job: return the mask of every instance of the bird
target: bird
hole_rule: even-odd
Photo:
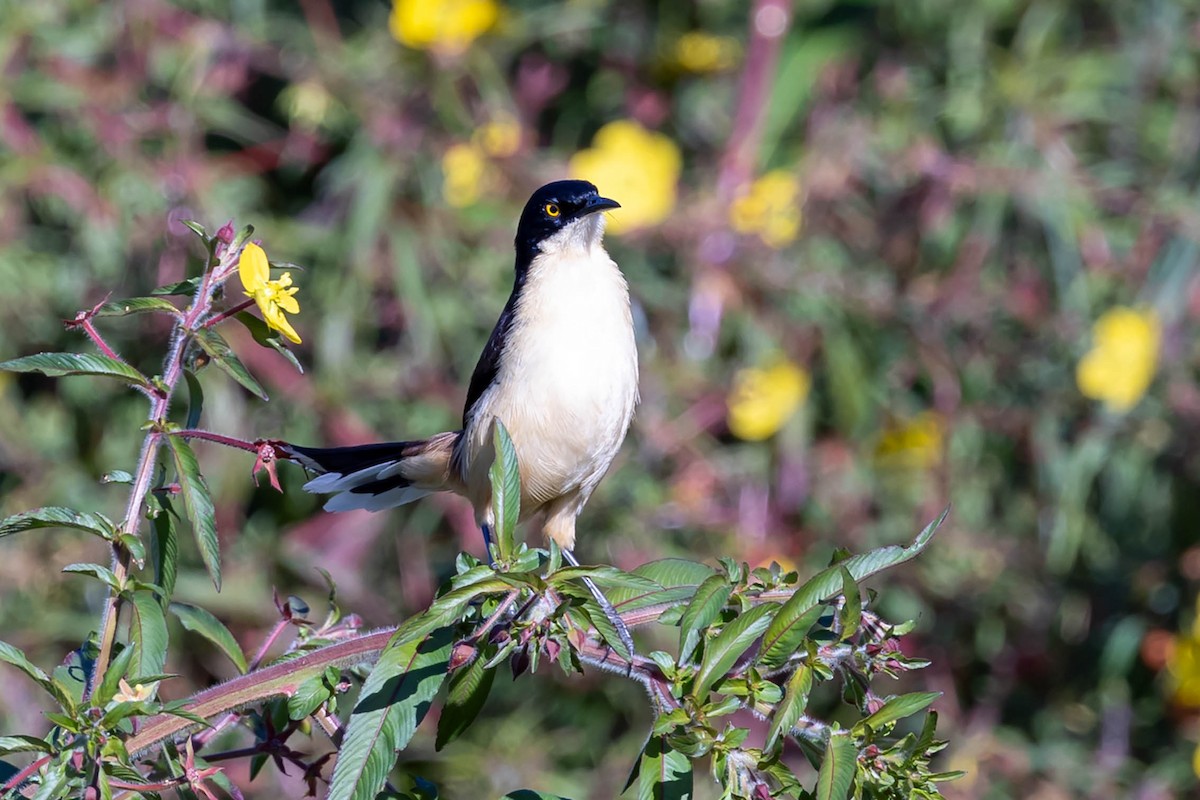
[[[328,448],[282,444],[283,453],[316,475],[302,487],[308,492],[333,495],[325,504],[326,511],[379,510],[403,505],[435,492],[451,492],[467,498],[487,542],[495,529],[488,471],[494,459],[493,433],[496,422],[503,423],[516,451],[521,489],[521,521],[541,514],[543,535],[556,543],[569,563],[576,565],[577,518],[610,467],[629,430],[639,398],[639,367],[629,289],[624,275],[602,245],[607,211],[621,207],[617,201],[601,196],[595,185],[584,180],[559,180],[533,191],[520,216],[514,241],[515,257],[513,288],[475,366],[467,389],[461,428],[414,440]],[[626,625],[590,579],[587,584],[632,655],[634,647]]]

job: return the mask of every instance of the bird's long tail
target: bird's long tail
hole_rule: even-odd
[[[451,464],[454,445],[460,435],[458,431],[442,433],[425,440],[332,448],[313,448],[281,443],[278,448],[317,476],[303,486],[307,492],[333,495],[324,506],[326,510],[333,512],[361,509],[375,511],[405,504],[431,493],[454,488]]]

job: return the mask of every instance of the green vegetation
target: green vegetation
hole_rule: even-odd
[[[340,767],[325,757],[339,724],[374,713],[391,749],[405,745],[391,781],[407,796],[498,797],[525,787],[570,798],[617,796],[635,764],[638,784],[681,792],[695,755],[695,796],[720,796],[707,770],[752,797],[757,779],[839,797],[853,772],[865,796],[905,796],[932,773],[967,773],[937,787],[945,797],[1177,797],[1193,787],[1199,701],[1200,450],[1195,99],[1200,93],[1196,14],[1186,3],[954,2],[490,2],[365,3],[129,3],[122,7],[48,0],[0,13],[0,361],[0,661],[0,781],[53,753],[89,747],[84,763],[51,755],[43,796],[139,782],[117,744],[214,712],[220,725],[152,753],[160,783],[187,771],[218,795],[293,796],[388,772],[361,746]],[[420,436],[455,427],[469,372],[508,291],[516,210],[537,184],[573,173],[621,202],[607,240],[638,301],[644,396],[629,442],[580,522],[579,556],[617,604],[639,592],[677,592],[634,628],[643,660],[625,674],[604,673],[608,637],[577,572],[513,537],[492,573],[467,507],[440,497],[382,515],[323,515],[297,467],[268,463],[283,491],[249,479],[255,456],[177,432],[198,427],[233,440],[339,444]],[[235,277],[206,313],[245,308],[207,328],[195,302],[205,268],[236,271],[235,227],[199,242],[187,219],[215,232],[227,219],[248,222],[276,268],[242,288]],[[954,509],[934,539],[903,547],[950,502]],[[389,681],[402,703],[351,712]],[[786,613],[803,623],[775,650],[767,641]],[[535,624],[531,594],[563,600]],[[935,710],[942,754],[920,721]],[[158,442],[157,461],[137,458],[141,440]],[[98,662],[100,679],[85,702],[83,679]],[[507,602],[490,634],[462,647]],[[379,652],[386,670],[360,681]]]

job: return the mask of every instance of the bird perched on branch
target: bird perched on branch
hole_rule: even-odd
[[[521,519],[543,513],[543,530],[573,564],[577,517],[602,479],[626,436],[638,398],[638,366],[628,289],[624,276],[602,245],[606,211],[620,207],[586,181],[565,180],[548,184],[535,191],[522,212],[515,237],[515,276],[512,292],[483,350],[469,384],[461,428],[418,440],[333,448],[282,445],[284,453],[318,475],[303,486],[309,492],[334,494],[325,507],[328,511],[377,510],[402,505],[434,492],[448,491],[467,497],[488,540],[494,526],[488,470],[494,459],[493,428],[497,419],[506,427],[516,450],[521,481]],[[633,652],[627,629],[597,589],[589,586]]]

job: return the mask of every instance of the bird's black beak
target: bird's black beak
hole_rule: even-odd
[[[589,199],[586,205],[577,211],[576,216],[580,217],[598,212],[620,208],[620,204],[613,200],[598,195]]]

